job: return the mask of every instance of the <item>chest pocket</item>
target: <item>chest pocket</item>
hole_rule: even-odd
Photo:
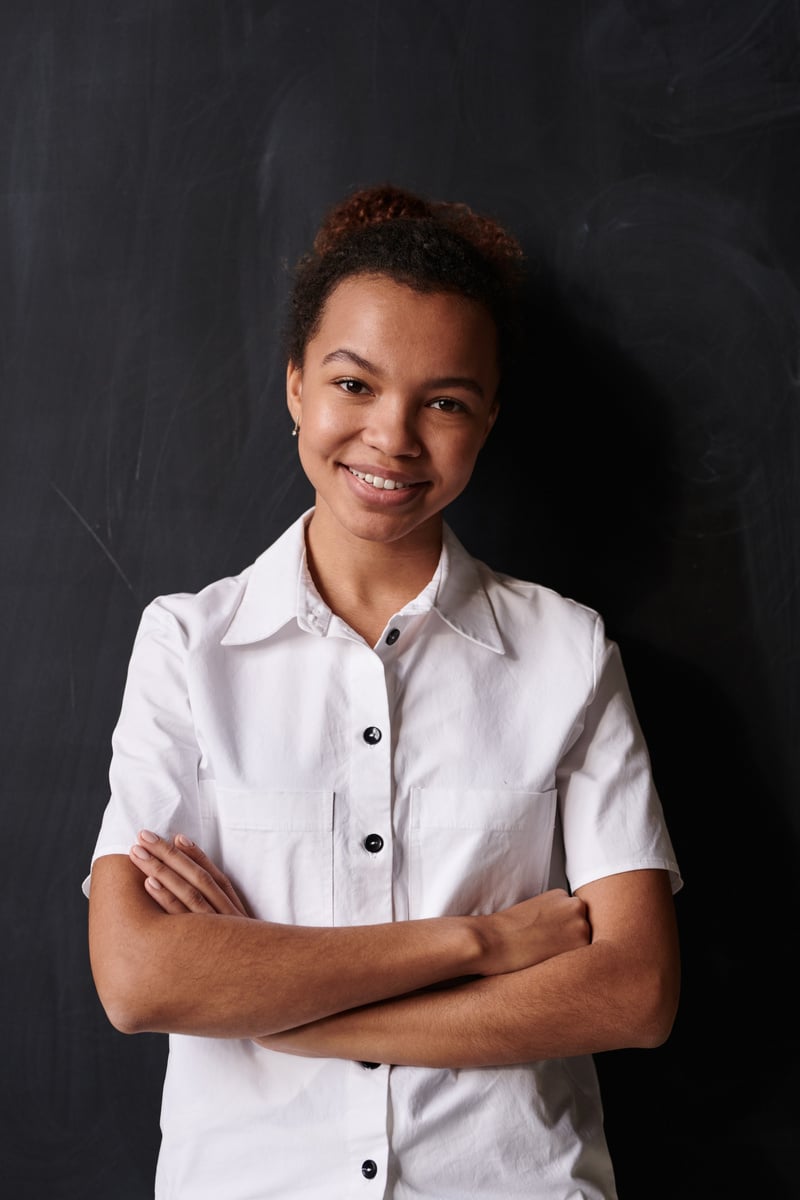
[[[210,780],[200,783],[201,845],[239,887],[254,916],[265,920],[304,925],[331,925],[333,917],[333,791],[258,791],[220,787]]]
[[[411,793],[410,824],[409,903],[411,917],[489,913],[527,899],[547,888],[556,814],[556,790],[537,792],[484,789],[479,790],[414,788]]]

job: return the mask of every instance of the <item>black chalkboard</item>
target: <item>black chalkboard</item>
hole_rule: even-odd
[[[800,830],[798,725],[800,346],[800,49],[797,7],[786,0],[598,0],[590,5],[514,0],[341,0],[6,0],[0,8],[2,226],[0,490],[2,745],[5,838],[0,1179],[16,1200],[145,1200],[151,1194],[165,1038],[117,1034],[99,1006],[87,965],[85,900],[80,891],[106,798],[110,741],[140,608],[158,593],[194,589],[248,564],[312,499],[292,451],[279,342],[288,267],[306,247],[323,210],[353,186],[388,180],[495,214],[518,233],[536,270],[525,358],[476,474],[476,487],[454,505],[450,521],[472,550],[496,566],[546,583],[600,609],[622,648],[687,886],[678,898],[685,968],[681,1015],[663,1048],[598,1056],[621,1200],[787,1195],[795,1185],[798,1037],[789,977],[796,940],[792,879]]]

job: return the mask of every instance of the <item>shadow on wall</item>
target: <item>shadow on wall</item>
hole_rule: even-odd
[[[600,330],[583,323],[564,305],[553,282],[542,273],[525,300],[520,357],[502,382],[500,417],[479,459],[470,486],[447,514],[454,528],[469,530],[469,550],[498,569],[537,581],[595,607],[605,615],[625,613],[659,583],[669,559],[669,531],[680,501],[671,467],[674,456],[665,402],[642,370],[629,361]]]
[[[625,643],[626,667],[650,748],[654,770],[685,884],[676,898],[683,976],[680,1010],[670,1039],[658,1050],[629,1050],[596,1056],[605,1105],[607,1136],[615,1160],[620,1200],[703,1200],[720,1195],[756,1197],[789,1194],[796,1183],[797,1098],[794,1081],[800,1050],[792,989],[787,986],[787,914],[793,910],[794,845],[781,803],[781,780],[763,769],[757,740],[715,682],[696,667],[634,640]]]
[[[502,414],[477,466],[473,483],[449,516],[457,533],[463,525],[470,550],[498,569],[543,583],[598,609],[621,647],[686,886],[677,899],[684,977],[681,1007],[673,1034],[662,1049],[598,1055],[609,1139],[616,1158],[620,1197],[700,1200],[718,1192],[753,1195],[777,1194],[789,1186],[796,1111],[791,1069],[800,1046],[786,995],[784,962],[793,844],[786,812],[780,748],[763,693],[764,671],[742,581],[742,542],[714,537],[714,513],[706,514],[707,541],[718,548],[700,562],[685,550],[691,490],[684,477],[675,403],[599,329],[575,317],[549,282],[529,299],[522,362],[506,383]],[[761,1030],[784,1030],[778,1053]],[[710,589],[716,629],[703,608]],[[725,664],[738,655],[738,675]]]

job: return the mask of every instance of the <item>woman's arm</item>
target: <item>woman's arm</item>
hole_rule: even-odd
[[[124,1032],[159,1031],[228,1037],[250,1037],[269,1034],[464,975],[487,975],[522,970],[543,957],[589,942],[584,902],[557,889],[491,916],[437,918],[378,925],[338,928],[283,925],[251,919],[233,889],[219,886],[224,877],[196,847],[184,850],[159,838],[138,845],[149,857],[108,855],[94,863],[89,910],[90,959],[98,993],[112,1023]],[[162,885],[143,887],[142,874]]]
[[[679,957],[672,896],[666,871],[640,870],[607,877],[582,887],[593,932],[591,944],[564,952],[518,972],[470,981],[451,989],[431,991],[353,1010],[309,1025],[257,1040],[266,1048],[288,1053],[387,1063],[451,1068],[507,1064],[631,1047],[654,1047],[664,1042],[672,1027],[679,994]]]

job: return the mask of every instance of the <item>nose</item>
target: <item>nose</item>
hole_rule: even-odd
[[[364,439],[367,444],[387,457],[418,457],[421,452],[421,444],[417,425],[416,406],[406,402],[402,397],[385,395],[369,408],[369,418],[364,430]]]

